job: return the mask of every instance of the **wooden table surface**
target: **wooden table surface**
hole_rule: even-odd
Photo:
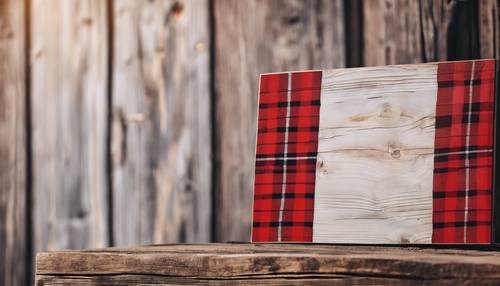
[[[153,285],[282,285],[382,285],[420,285],[424,284],[489,285],[500,285],[500,253],[498,247],[476,247],[469,249],[455,247],[346,245],[288,244],[261,244],[227,243],[225,244],[180,244],[160,245],[126,248],[112,248],[76,251],[62,251],[38,253],[36,260],[36,285],[117,285],[130,284]]]

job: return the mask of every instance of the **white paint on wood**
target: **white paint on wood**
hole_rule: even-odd
[[[500,3],[495,0],[483,0],[478,2],[479,14],[479,19],[481,19],[479,26],[479,35],[480,57],[483,58],[498,58],[500,55],[500,29],[499,9]]]
[[[131,248],[112,248],[88,251],[64,251],[48,253],[38,253],[37,258],[37,286],[52,285],[213,285],[392,285],[421,285],[429,281],[445,281],[446,285],[462,285],[466,281],[472,281],[472,285],[493,285],[499,280],[500,266],[500,255],[498,251],[393,247],[352,245],[284,244],[245,244],[239,243],[213,244],[177,244]]]
[[[371,66],[389,64],[405,64],[443,60],[447,60],[448,44],[454,45],[448,38],[448,30],[452,19],[459,10],[457,2],[440,0],[430,1],[408,0],[404,1],[394,0],[371,0],[363,2],[362,8],[363,20],[363,57],[365,66]],[[456,42],[452,49],[457,50]],[[488,0],[482,0],[480,6]]]
[[[313,242],[336,243],[430,243],[432,232],[432,194],[435,109],[437,92],[436,65],[408,65],[358,69],[323,70],[319,133],[318,164],[316,176],[315,204],[313,234]]]

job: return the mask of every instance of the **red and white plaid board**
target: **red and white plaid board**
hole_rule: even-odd
[[[492,186],[495,60],[490,60],[469,61],[348,69],[267,74],[261,75],[260,86],[254,193],[252,242],[397,243],[490,243],[492,235]]]

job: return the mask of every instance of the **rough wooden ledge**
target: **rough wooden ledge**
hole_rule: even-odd
[[[420,285],[424,284],[491,285],[500,285],[500,253],[493,248],[472,250],[433,248],[342,245],[266,244],[179,244],[124,248],[111,248],[95,250],[47,252],[38,254],[36,260],[36,285],[119,285],[128,284],[155,285],[159,284],[178,285],[246,285],[250,284],[267,285],[343,285],[347,284]]]

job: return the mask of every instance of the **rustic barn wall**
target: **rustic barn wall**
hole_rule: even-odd
[[[440,0],[436,1],[414,0],[403,1],[393,0],[379,0],[371,1],[365,0],[363,4],[363,42],[364,50],[363,57],[365,65],[403,64],[410,63],[483,58],[491,58],[498,55],[499,25],[498,2],[493,0],[479,1],[452,1]]]
[[[3,0],[0,6],[0,284],[17,285],[27,282],[34,252],[47,249],[76,248],[153,243],[249,240],[258,77],[260,73],[288,70],[330,68],[495,57],[499,57],[499,4],[497,0],[468,1],[430,0],[349,0],[277,1],[255,0],[242,1],[222,0],[74,0]]]
[[[26,235],[26,182],[27,178],[26,157],[27,144],[26,135],[26,117],[27,98],[25,80],[26,82],[26,64],[25,55],[26,49],[25,10],[23,1],[9,0],[0,2],[0,285],[22,285],[27,282],[25,273],[27,268],[26,252],[29,247]]]

